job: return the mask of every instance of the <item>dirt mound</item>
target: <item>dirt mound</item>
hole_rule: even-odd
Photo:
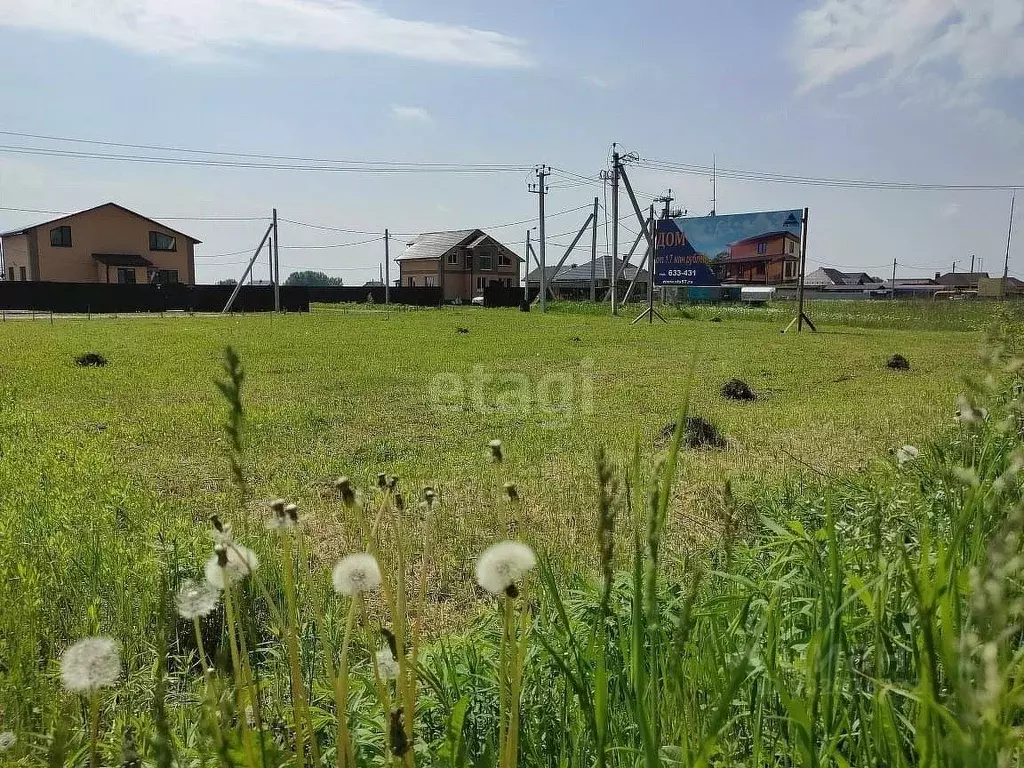
[[[753,401],[758,397],[755,393],[745,381],[737,378],[733,378],[726,382],[721,389],[721,393],[724,398],[732,400],[747,401]]]
[[[75,364],[80,367],[102,367],[107,365],[107,360],[103,355],[96,353],[90,352],[80,355],[75,358]]]
[[[908,360],[902,355],[897,353],[892,355],[886,362],[886,367],[893,370],[909,370],[911,366]]]
[[[682,443],[686,448],[695,449],[705,448],[722,449],[727,447],[726,439],[714,424],[699,416],[686,418],[685,426]],[[676,422],[672,422],[664,426],[658,437],[658,442],[665,443],[672,439],[676,430]]]

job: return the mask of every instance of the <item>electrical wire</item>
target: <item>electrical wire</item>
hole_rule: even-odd
[[[641,158],[638,165],[648,169],[664,172],[706,176],[713,173],[720,177],[752,181],[846,188],[881,190],[926,191],[1011,191],[1024,188],[1024,184],[951,184],[824,177],[818,177],[706,166],[646,158]]]

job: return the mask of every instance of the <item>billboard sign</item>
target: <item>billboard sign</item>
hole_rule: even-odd
[[[655,236],[654,281],[656,285],[677,286],[715,286],[721,284],[715,269],[731,259],[766,260],[775,255],[774,250],[786,242],[786,234],[793,235],[800,240],[803,210],[791,210],[689,218],[660,219],[655,222]]]

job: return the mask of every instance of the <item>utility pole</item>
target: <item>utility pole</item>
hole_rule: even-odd
[[[891,299],[895,301],[896,293],[896,273],[897,261],[894,257],[893,264],[892,276],[891,289]]]
[[[658,197],[654,199],[654,202],[658,202],[663,203],[663,208],[661,214],[661,219],[666,220],[670,218],[671,211],[670,210],[670,204],[674,199],[672,195],[672,190],[669,188],[667,194]]]
[[[545,198],[548,190],[545,183],[545,179],[550,173],[550,167],[541,164],[534,169],[539,182],[530,185],[530,191],[539,194],[539,237],[540,241],[539,248],[540,276],[540,308],[542,312],[546,312],[547,300],[546,253],[545,216]]]
[[[590,288],[590,302],[596,302],[596,267],[597,245],[597,223],[599,198],[595,195],[593,206],[591,261]]]
[[[618,278],[618,237],[619,225],[618,209],[620,162],[617,144],[613,144],[613,150],[612,161],[613,165],[612,174],[612,263],[611,286],[611,300],[612,314],[617,316],[618,312],[617,282]]]
[[[976,255],[972,254],[971,259],[971,267],[970,271],[973,275],[975,271],[975,256]]]
[[[712,188],[712,207],[710,215],[715,216],[716,214],[717,200],[717,192],[716,188],[717,184],[717,160],[716,155],[713,154],[713,165]]]
[[[384,272],[385,300],[385,306],[389,305],[390,301],[390,268],[389,245],[390,242],[389,231],[386,227],[384,235],[384,249],[385,253]]]
[[[1005,254],[1003,280],[1002,295],[1004,299],[1007,295],[1008,291],[1008,282],[1009,272],[1008,274],[1010,249],[1013,227],[1013,220],[1015,204],[1015,190],[1014,192],[1011,201],[1006,250]]]
[[[272,243],[274,267],[274,275],[272,279],[274,286],[274,308],[275,312],[280,312],[280,297],[279,244],[278,221],[277,210],[275,206],[272,212]]]
[[[274,278],[274,264],[273,253],[272,238],[268,242],[267,254],[268,256],[268,269],[269,267],[268,280],[272,291],[275,283]]]
[[[952,273],[955,274],[956,261],[954,260],[952,263]]]

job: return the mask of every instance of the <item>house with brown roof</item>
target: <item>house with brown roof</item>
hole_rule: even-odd
[[[199,240],[112,202],[28,227],[0,233],[0,247],[3,259],[3,279],[11,281],[40,281],[86,283],[195,283],[194,247]]]
[[[723,281],[746,283],[773,284],[795,281],[799,275],[800,237],[787,229],[758,235],[730,244],[728,253],[713,262],[713,272]]]
[[[507,287],[520,287],[520,256],[480,229],[466,229],[451,231],[423,233],[408,242],[405,250],[398,258],[400,273],[399,285],[406,287],[442,287],[445,301],[459,300],[469,301],[476,296],[482,296],[485,286],[497,284]]]

